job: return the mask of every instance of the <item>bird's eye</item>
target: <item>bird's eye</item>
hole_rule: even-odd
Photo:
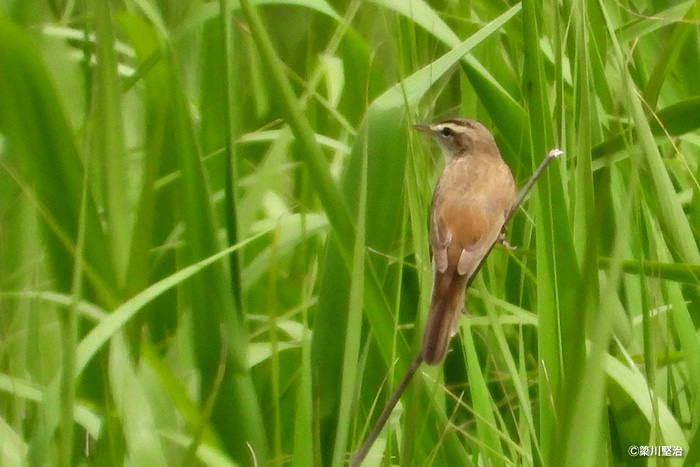
[[[440,131],[441,135],[445,137],[448,137],[453,135],[453,130],[448,127],[443,127]]]

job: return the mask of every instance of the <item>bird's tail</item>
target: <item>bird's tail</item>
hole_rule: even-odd
[[[442,361],[446,353],[451,338],[456,331],[463,307],[465,291],[468,278],[468,275],[459,275],[455,270],[452,274],[444,274],[438,277],[434,285],[428,316],[426,323],[421,346],[421,356],[428,365],[437,365]]]

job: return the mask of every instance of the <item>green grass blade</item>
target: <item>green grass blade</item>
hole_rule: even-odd
[[[67,293],[70,289],[73,273],[73,258],[77,233],[82,182],[84,171],[72,134],[72,130],[63,113],[61,105],[38,53],[24,32],[0,15],[0,58],[5,65],[0,71],[0,127],[15,165],[22,168],[22,177],[27,181],[31,180],[31,189],[37,202],[41,204],[52,217],[49,221],[61,234],[61,238],[52,229],[47,229],[48,252],[58,289]],[[87,201],[85,227],[86,231],[85,262],[97,273],[93,282],[106,303],[114,304],[114,290],[105,289],[101,284],[114,284],[115,277],[110,257],[103,254],[106,241],[93,199],[89,197]]]
[[[93,105],[91,111],[95,117],[87,131],[91,140],[91,156],[89,160],[91,176],[97,180],[93,184],[99,189],[97,197],[105,208],[105,218],[109,226],[108,239],[118,282],[117,287],[122,288],[125,280],[128,263],[133,222],[130,216],[132,201],[132,193],[122,133],[121,92],[117,74],[117,59],[114,47],[115,38],[111,8],[109,2],[96,2],[94,10],[96,42],[96,54],[97,65],[95,71]]]

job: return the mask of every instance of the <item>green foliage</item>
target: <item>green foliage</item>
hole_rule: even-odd
[[[508,241],[518,249],[495,248],[466,298],[469,311],[442,368],[421,368],[368,457],[365,465],[643,465],[647,460],[628,455],[629,446],[682,447],[685,457],[654,459],[670,465],[695,465],[700,457],[699,225],[700,37],[696,2],[458,2],[385,0],[40,2],[0,1],[0,465],[344,465],[368,434],[384,403],[417,351],[431,286],[426,214],[440,165],[434,148],[411,131],[411,124],[460,115],[478,119],[492,128],[506,161],[522,185],[551,147],[560,147],[566,154],[550,166],[510,225]]]

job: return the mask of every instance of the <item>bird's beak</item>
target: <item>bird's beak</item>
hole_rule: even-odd
[[[434,132],[429,125],[415,124],[417,125],[413,125],[413,129],[414,129],[421,132],[429,134],[433,134]]]

